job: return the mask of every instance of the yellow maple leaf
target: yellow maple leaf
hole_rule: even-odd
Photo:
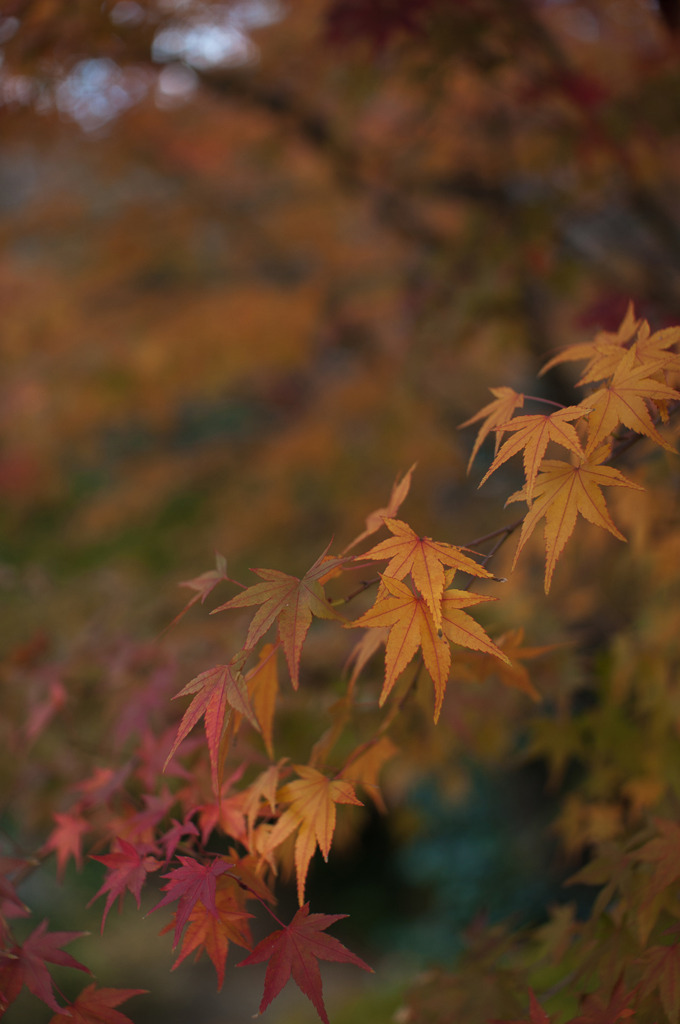
[[[493,597],[452,589],[444,591],[441,602],[441,629],[437,628],[427,603],[402,582],[384,575],[374,606],[363,614],[352,626],[389,627],[385,659],[385,678],[379,702],[382,706],[402,671],[407,667],[417,650],[421,648],[425,666],[434,683],[435,695],[434,722],[438,720],[448,680],[451,662],[450,642],[460,646],[493,654],[507,662],[506,657],[487,635],[479,623],[461,609],[466,607],[493,600]]]
[[[568,361],[588,360],[579,384],[604,379],[612,373],[632,340],[640,324],[640,320],[635,317],[633,304],[629,303],[625,316],[616,332],[600,331],[593,340],[568,346],[559,352],[542,367],[539,374],[540,377],[553,367]]]
[[[284,785],[278,790],[278,802],[288,806],[267,836],[264,856],[270,853],[296,830],[295,853],[298,899],[301,907],[304,903],[304,893],[309,864],[318,844],[323,856],[327,860],[331,845],[336,822],[336,803],[362,805],[356,796],[352,783],[343,779],[330,779],[315,769],[304,765],[294,765],[295,770],[300,778]]]
[[[534,483],[542,460],[549,442],[554,442],[578,455],[582,454],[581,442],[571,421],[582,418],[586,413],[582,406],[570,406],[548,414],[536,414],[521,416],[501,425],[500,430],[514,432],[513,436],[506,440],[480,483],[480,487],[497,468],[514,455],[523,450],[523,459],[526,479],[527,501],[531,504]]]
[[[513,570],[519,555],[541,518],[545,517],[545,539],[546,553],[545,592],[548,593],[556,563],[567,541],[573,532],[578,513],[590,522],[607,530],[620,540],[626,539],[611,520],[601,488],[605,486],[618,486],[642,489],[615,469],[584,458],[574,465],[558,460],[545,460],[534,487],[534,501],[524,520],[513,564]],[[506,503],[527,499],[526,488],[510,496]]]
[[[484,421],[477,434],[469,460],[467,470],[469,471],[476,455],[483,442],[492,430],[496,430],[495,447],[495,453],[497,453],[503,431],[499,428],[500,424],[505,423],[511,418],[516,408],[523,406],[525,396],[510,387],[504,386],[489,389],[495,397],[494,401],[486,405],[474,415],[459,425],[458,429],[462,429],[480,420]]]
[[[650,372],[663,368],[659,362],[651,368],[644,362],[641,366],[636,360],[636,349],[630,349],[619,363],[609,383],[588,396],[587,403],[590,409],[588,420],[589,432],[586,453],[591,454],[604,439],[608,437],[620,423],[636,432],[650,437],[663,447],[671,451],[676,451],[657,431],[646,403],[650,400],[663,402],[680,399],[680,393],[668,385],[649,376]]]
[[[438,631],[441,627],[441,601],[445,583],[444,566],[479,577],[493,578],[493,574],[464,553],[462,548],[443,542],[437,542],[427,537],[419,537],[408,524],[396,519],[385,519],[385,524],[393,536],[381,542],[367,552],[361,557],[377,560],[387,559],[389,563],[382,576],[398,580],[410,573],[416,587],[427,603]]]

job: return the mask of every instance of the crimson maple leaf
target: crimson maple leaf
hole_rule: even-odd
[[[278,633],[284,649],[294,689],[299,687],[299,666],[302,647],[311,623],[312,615],[323,618],[343,619],[326,598],[320,581],[329,571],[347,562],[347,558],[327,558],[328,546],[306,574],[300,579],[277,570],[261,568],[251,570],[262,578],[263,582],[255,584],[214,610],[211,614],[227,609],[247,607],[259,605],[251,621],[244,648],[249,652],[278,618]]]
[[[90,974],[89,969],[59,947],[87,934],[87,932],[47,932],[47,922],[45,919],[21,945],[16,944],[7,952],[0,951],[0,990],[7,1005],[11,1004],[17,997],[24,986],[48,1006],[57,1012],[61,1009],[54,996],[51,976],[46,966],[47,962],[62,966],[72,967]]]
[[[117,1005],[138,994],[145,994],[147,990],[143,990],[103,988],[98,989],[93,983],[82,991],[73,1003],[66,1009],[52,1017],[49,1024],[133,1024],[128,1016],[114,1009]]]
[[[217,665],[193,678],[173,699],[194,693],[194,698],[184,714],[174,742],[165,762],[165,768],[179,745],[203,716],[210,758],[213,786],[216,792],[220,789],[220,770],[221,766],[220,747],[233,709],[244,716],[259,732],[259,726],[251,705],[246,684],[236,658],[229,665]]]
[[[140,844],[136,846],[118,836],[115,841],[119,848],[106,855],[100,856],[91,855],[92,858],[106,865],[109,870],[104,883],[87,905],[88,907],[101,895],[108,892],[100,930],[103,931],[108,913],[116,898],[120,897],[121,902],[126,889],[130,891],[136,899],[137,907],[140,908],[141,889],[148,872],[157,870],[161,866],[161,862],[147,852],[152,848],[149,844]]]
[[[170,880],[163,888],[166,894],[157,905],[152,908],[152,912],[179,899],[176,915],[173,948],[175,948],[196,904],[199,900],[214,917],[219,917],[215,901],[216,897],[216,879],[231,868],[231,862],[216,857],[210,864],[203,864],[193,858],[178,856],[182,866],[173,870],[162,876]]]
[[[238,966],[260,963],[269,960],[264,985],[264,994],[258,1011],[262,1013],[283,988],[291,976],[299,988],[311,1001],[324,1024],[329,1024],[324,1002],[318,960],[352,963],[359,967],[372,973],[372,968],[333,937],[323,934],[328,927],[348,915],[309,914],[308,902],[298,910],[290,924],[266,937],[257,946]]]

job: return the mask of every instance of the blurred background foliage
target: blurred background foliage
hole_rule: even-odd
[[[331,539],[342,547],[385,500],[396,475],[419,463],[404,516],[424,534],[462,545],[516,517],[501,506],[521,480],[511,465],[475,491],[493,449],[486,444],[470,479],[465,474],[473,436],[456,430],[501,385],[567,402],[575,376],[568,367],[536,382],[536,372],[556,348],[618,325],[630,297],[655,328],[680,321],[680,75],[676,4],[629,0],[147,0],[4,0],[0,17],[0,300],[0,567],[4,821],[18,843],[39,842],[65,790],[136,739],[119,718],[147,686],[170,697],[191,676],[230,649],[230,628],[193,611],[155,646],[154,640],[184,603],[176,583],[212,567],[215,548],[227,556],[231,576],[261,564],[301,574]],[[425,695],[399,739],[409,756],[390,770],[385,796],[399,808],[389,823],[367,812],[363,847],[338,854],[337,901],[329,906],[321,870],[311,875],[329,912],[347,910],[364,922],[363,939],[376,957],[410,949],[450,957],[474,915],[530,915],[593,837],[621,827],[620,782],[605,740],[590,792],[559,812],[568,848],[554,876],[533,864],[544,855],[533,830],[557,812],[539,796],[546,777],[554,788],[578,776],[579,753],[605,730],[587,696],[605,679],[616,697],[634,685],[625,676],[631,649],[643,650],[655,672],[654,650],[677,635],[677,470],[663,452],[650,461],[635,450],[625,471],[656,486],[654,501],[613,494],[614,517],[632,537],[626,553],[585,526],[545,601],[538,540],[484,620],[499,632],[527,626],[526,646],[562,645],[532,665],[532,679],[545,699],[537,709],[522,693],[476,680],[461,661],[457,688],[433,733]],[[286,750],[308,751],[330,709],[346,649],[320,626],[308,643],[310,682],[282,713]],[[360,872],[388,884],[373,906],[356,887]],[[508,831],[525,816],[532,822],[508,865]],[[122,964],[104,983],[154,987]],[[69,912],[95,890],[68,874]],[[165,1020],[186,1018],[173,988],[162,1007]],[[555,737],[575,699],[583,715]],[[663,771],[678,773],[664,732]],[[170,704],[156,725],[161,737],[177,712]],[[130,916],[116,930],[124,957]],[[495,566],[508,574],[511,549]],[[205,972],[192,991],[213,987]],[[521,768],[528,756],[544,767]]]

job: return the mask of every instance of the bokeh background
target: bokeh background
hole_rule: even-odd
[[[465,473],[474,434],[456,428],[489,400],[488,388],[501,385],[567,402],[574,375],[567,366],[536,382],[537,370],[558,347],[617,326],[630,299],[656,329],[680,320],[680,70],[676,4],[629,0],[104,0],[4,0],[0,17],[0,573],[3,733],[2,822],[12,843],[40,842],[65,779],[88,773],[101,755],[107,709],[151,677],[168,698],[226,642],[219,626],[195,609],[155,645],[186,599],[176,584],[213,567],[215,549],[227,555],[230,573],[245,580],[249,565],[302,573],[331,540],[344,546],[412,463],[418,463],[404,515],[422,533],[462,545],[515,517],[501,505],[521,481],[513,465],[476,490],[493,450],[486,444],[470,477]],[[521,919],[549,900],[569,865],[545,870],[546,771],[500,760],[516,752],[526,697],[499,689],[486,695],[469,684],[439,739],[410,737],[413,758],[386,783],[401,808],[389,821],[367,813],[362,841],[310,879],[328,911],[352,914],[342,937],[385,965],[381,983],[364,998],[365,1019],[388,1020],[398,998],[401,959],[456,954],[462,929],[480,913]],[[526,642],[562,644],[561,654],[535,665],[552,714],[559,714],[561,693],[580,690],[574,643],[587,651],[631,621],[646,594],[628,586],[636,567],[609,561],[613,541],[587,531],[544,602],[539,538],[507,585],[507,600],[484,621],[498,633],[532,623]],[[241,1020],[256,1011],[258,983],[250,980],[216,998],[208,967],[168,974],[169,941],[151,939],[159,927],[131,909],[108,926],[96,969],[104,984],[155,989],[156,1009],[134,1006],[139,1020],[194,1021],[197,992],[205,1002],[203,1024]],[[98,929],[99,914],[80,910],[101,882],[92,863],[83,874],[30,882],[28,901],[44,905],[54,927]],[[8,1023],[49,1018],[30,997],[8,1013]],[[319,713],[312,688],[306,707],[300,743],[313,736]],[[612,497],[620,524],[635,522],[630,497]],[[329,1006],[341,1004],[346,982],[334,983],[328,970]],[[595,552],[602,568],[596,591],[590,568]],[[547,725],[535,748],[551,751]],[[295,1021],[308,1010],[291,994]],[[496,568],[509,573],[511,544]]]

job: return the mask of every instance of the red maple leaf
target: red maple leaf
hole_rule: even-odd
[[[372,972],[370,967],[335,938],[323,933],[330,925],[348,915],[309,914],[309,903],[298,910],[290,924],[271,934],[261,941],[249,956],[240,962],[239,966],[259,963],[269,960],[265,978],[264,993],[259,1009],[261,1014],[283,988],[291,976],[300,989],[311,1001],[324,1024],[329,1024],[323,998],[321,978],[317,961],[321,960],[352,963],[365,970]]]
[[[82,835],[89,830],[90,826],[88,822],[77,813],[54,813],[53,815],[56,825],[43,848],[43,853],[55,851],[57,856],[57,878],[61,881],[69,857],[73,856],[78,870],[82,868]]]
[[[229,945],[230,941],[251,950],[252,944],[248,921],[253,915],[243,909],[245,896],[240,884],[234,877],[223,875],[217,880],[215,904],[217,911],[217,917],[199,900],[191,911],[181,950],[172,968],[173,971],[190,953],[196,951],[198,959],[204,950],[211,959],[217,973],[218,989],[222,988]],[[171,922],[162,932],[172,929],[175,922]]]
[[[68,1008],[52,1017],[49,1024],[133,1024],[128,1016],[113,1008],[136,994],[144,994],[147,990],[142,990],[103,988],[99,989],[93,984],[85,988]]]
[[[69,966],[90,973],[89,969],[59,947],[87,934],[86,932],[47,932],[47,922],[45,919],[21,945],[15,944],[12,949],[6,952],[0,952],[0,990],[7,1006],[15,1000],[24,986],[57,1013],[61,1009],[55,999],[53,991],[52,980],[46,965],[47,962],[63,966]]]
[[[182,866],[174,869],[163,876],[169,880],[163,888],[167,895],[152,909],[155,910],[179,899],[176,915],[173,949],[176,947],[182,932],[198,900],[217,919],[218,911],[216,904],[216,879],[232,867],[231,862],[217,858],[206,866],[193,858],[178,856]]]
[[[217,793],[221,785],[220,770],[221,766],[220,747],[233,710],[246,717],[256,730],[260,728],[251,705],[246,684],[241,673],[239,663],[234,659],[229,665],[217,665],[193,678],[173,699],[193,693],[194,697],[184,714],[172,747],[165,762],[165,768],[179,745],[203,716],[210,758],[213,786]]]
[[[92,859],[97,860],[106,865],[109,870],[104,883],[89,903],[88,907],[101,895],[108,892],[101,928],[102,933],[108,913],[116,898],[120,897],[121,901],[126,889],[130,891],[136,899],[137,907],[140,907],[141,888],[148,872],[156,870],[161,866],[161,862],[149,854],[149,844],[140,844],[142,849],[117,836],[115,841],[120,848],[107,855],[99,856],[92,855]]]

